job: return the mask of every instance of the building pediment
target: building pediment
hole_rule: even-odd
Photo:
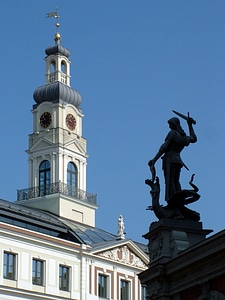
[[[83,155],[86,156],[87,156],[86,149],[85,150],[86,145],[84,145],[78,140],[74,139],[74,140],[69,142],[65,144],[65,148],[68,150],[72,151],[73,152],[78,152]]]
[[[36,143],[32,145],[32,146],[29,150],[29,151],[33,151],[36,150],[34,151],[45,149],[53,146],[53,143],[50,141],[44,138],[39,138],[41,139],[38,139]]]
[[[112,261],[120,263],[134,267],[143,269],[143,270],[148,268],[148,261],[149,263],[148,257],[141,249],[136,246],[134,242],[130,241],[121,244],[119,243],[110,247],[109,244],[105,249],[104,246],[101,250],[99,249],[96,251],[91,252],[98,256],[108,259]]]

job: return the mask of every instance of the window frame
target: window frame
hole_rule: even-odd
[[[131,282],[125,279],[120,279],[120,300],[129,300],[131,297]],[[125,284],[125,286],[122,286],[122,284]]]
[[[147,286],[145,285],[141,285],[141,300],[145,300],[147,295]]]
[[[101,273],[98,273],[98,297],[101,299],[108,299],[109,297],[109,275]],[[102,285],[102,280],[101,281],[100,283],[99,279],[102,279],[103,279],[104,277],[104,282]],[[100,285],[101,282],[101,286]]]
[[[34,257],[32,259],[32,283],[33,285],[44,286],[44,275],[45,261],[40,259],[38,259]],[[40,278],[40,283],[36,283],[38,282],[33,279],[36,278],[34,279]],[[40,270],[36,270],[39,269],[38,265],[37,267],[37,263],[41,263],[40,264]],[[35,267],[35,271],[34,268],[34,262],[36,262]],[[40,275],[38,278],[38,274]],[[35,272],[35,277],[34,275]]]
[[[78,175],[77,177],[78,172],[76,164],[70,161],[67,165],[67,188],[69,196],[76,197],[77,193],[77,185]]]
[[[69,291],[70,289],[70,269],[72,269],[68,266],[61,264],[59,266],[59,290],[64,291]],[[66,278],[64,279],[63,280],[63,276],[66,274]],[[63,272],[65,269],[66,271],[66,273]],[[66,286],[65,284],[66,281]],[[61,271],[62,269],[62,272]]]
[[[39,196],[41,196],[48,195],[51,183],[51,165],[49,161],[48,160],[44,160],[40,163],[39,168]]]
[[[3,278],[5,279],[12,280],[16,280],[16,270],[17,258],[17,254],[11,252],[5,251],[4,250],[3,259]],[[10,263],[9,258],[13,258],[13,259]],[[7,255],[7,261],[5,261],[6,257]],[[9,274],[12,274],[12,276],[9,276]]]

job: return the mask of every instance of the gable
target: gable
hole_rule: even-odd
[[[86,152],[86,145],[84,145],[80,142],[79,141],[74,139],[74,140],[69,142],[65,144],[65,146],[69,151],[77,153],[78,152],[83,155],[85,156],[87,155]]]
[[[132,250],[128,245],[123,245],[116,247],[115,247],[95,254],[98,256],[104,257],[111,260],[112,261],[114,261],[125,264],[130,266],[139,268],[144,269],[148,268],[148,260],[147,256],[143,255],[139,255],[135,253]]]
[[[53,143],[48,140],[44,138],[39,139],[34,145],[33,143],[32,147],[28,150],[31,151],[35,151],[45,149],[50,147],[53,146]]]

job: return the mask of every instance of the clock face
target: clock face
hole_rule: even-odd
[[[76,121],[75,117],[71,114],[67,114],[66,119],[66,123],[67,127],[71,130],[75,130],[76,125]]]
[[[50,125],[52,120],[51,115],[49,112],[45,112],[41,115],[40,120],[40,125],[44,128],[50,127],[48,126]]]

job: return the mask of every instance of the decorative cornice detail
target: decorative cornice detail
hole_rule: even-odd
[[[130,250],[125,244],[123,247],[119,247],[105,251],[101,253],[99,253],[99,255],[121,263],[123,263],[127,265],[145,269],[147,268],[147,265],[137,256],[132,252]]]

